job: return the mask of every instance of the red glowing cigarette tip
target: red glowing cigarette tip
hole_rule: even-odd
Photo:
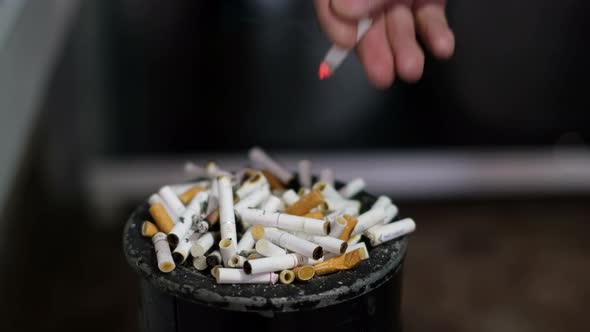
[[[331,69],[330,68],[324,60],[320,65],[319,68],[319,79],[322,80],[323,80],[330,77],[332,73]]]

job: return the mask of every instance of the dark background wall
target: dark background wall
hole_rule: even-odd
[[[311,1],[131,1],[106,3],[102,18],[106,23],[109,94],[112,98],[108,116],[117,120],[108,150],[114,153],[179,152],[213,149],[243,148],[256,144],[272,147],[346,148],[367,146],[382,147],[428,147],[494,145],[551,144],[566,132],[577,132],[586,139],[590,134],[586,77],[590,74],[589,49],[585,39],[589,28],[585,15],[589,6],[583,1],[528,1],[450,1],[448,10],[451,26],[457,36],[457,52],[449,63],[427,58],[424,80],[415,85],[397,84],[390,90],[376,91],[368,84],[356,59],[352,56],[332,80],[323,83],[316,79],[317,65],[329,45],[316,24]]]

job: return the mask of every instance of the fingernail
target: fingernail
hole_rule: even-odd
[[[370,7],[370,0],[332,0],[332,6],[336,14],[344,16],[353,18],[357,18],[365,16],[369,13]]]

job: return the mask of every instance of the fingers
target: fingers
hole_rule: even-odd
[[[346,48],[351,48],[355,46],[356,42],[356,28],[357,22],[353,21],[349,21],[336,16],[332,11],[330,4],[330,0],[315,0],[314,2],[319,23],[322,29],[333,43]]]
[[[376,11],[383,8],[391,0],[332,0],[332,8],[335,14],[339,16],[353,20],[357,20],[367,16]]]
[[[394,77],[394,57],[391,49],[388,44],[386,30],[384,14],[376,18],[372,26],[358,44],[357,48],[357,52],[367,74],[368,79],[378,88],[383,89],[389,87],[393,83]]]
[[[451,57],[454,51],[455,45],[455,39],[453,34],[448,25],[445,13],[445,0],[416,0],[414,8],[417,29],[419,34],[426,45],[435,57],[446,59]]]
[[[410,82],[417,82],[421,77],[423,72],[424,62],[424,53],[417,43],[415,35],[414,20],[411,5],[412,0],[401,0],[396,2],[386,11],[386,23],[388,40],[394,55],[396,72],[404,80]]]

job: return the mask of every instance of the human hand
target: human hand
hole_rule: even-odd
[[[373,24],[356,46],[356,50],[367,74],[369,80],[378,88],[385,88],[391,86],[397,74],[402,80],[409,82],[418,81],[422,75],[424,64],[424,52],[418,44],[416,38],[416,34],[420,35],[421,40],[435,57],[442,59],[450,58],[453,54],[455,42],[454,36],[448,25],[445,13],[446,0],[314,0],[317,15],[320,25],[331,41],[342,47],[351,48],[355,47],[357,23],[360,19],[369,16],[373,17]]]

